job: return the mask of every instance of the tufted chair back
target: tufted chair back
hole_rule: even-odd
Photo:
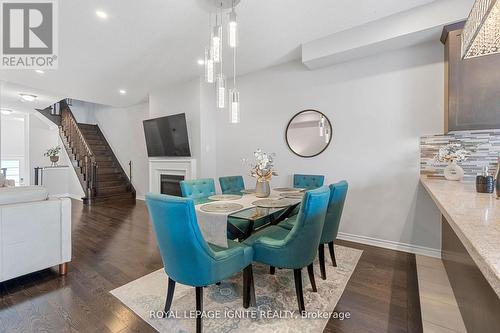
[[[223,194],[241,194],[241,191],[244,190],[244,181],[242,176],[230,176],[226,177],[220,177],[219,180],[221,188]]]
[[[313,175],[295,174],[294,177],[293,186],[296,188],[305,188],[306,190],[310,190],[318,188],[324,185],[324,176],[322,175]]]
[[[192,199],[156,194],[146,194],[146,201],[164,265],[165,272],[175,281],[184,284],[194,286],[201,286],[206,285],[213,280],[215,255],[204,239],[199,228]]]
[[[181,191],[184,198],[185,197],[195,199],[202,199],[216,194],[215,188],[215,184],[213,179],[207,178],[208,179],[185,180],[180,182]]]
[[[347,181],[340,181],[340,182],[330,185],[330,194],[329,203],[322,234],[321,239],[321,244],[330,243],[328,242],[334,241],[337,237],[343,209],[348,189],[348,185]]]

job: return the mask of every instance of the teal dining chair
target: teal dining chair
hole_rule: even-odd
[[[296,188],[303,188],[307,190],[315,189],[320,187],[323,186],[325,177],[322,175],[312,175],[298,174],[294,174],[293,179],[293,187]]]
[[[168,283],[167,294],[164,311],[168,313],[171,307],[176,283],[192,286],[196,288],[196,332],[202,332],[203,287],[222,281],[243,270],[243,306],[247,309],[250,305],[255,305],[255,299],[252,268],[253,251],[251,247],[229,240],[227,250],[208,243],[204,239],[199,228],[192,199],[158,194],[146,194],[146,201],[154,231],[158,244],[165,271],[168,276]]]
[[[200,200],[208,198],[208,197],[216,194],[214,179],[207,178],[203,179],[185,180],[180,182],[181,192],[183,197],[187,197],[191,198],[195,200]]]
[[[243,177],[241,176],[228,176],[226,177],[221,177],[220,176],[219,181],[221,188],[223,194],[241,194],[241,191],[245,189]]]
[[[314,278],[313,268],[313,264],[319,244],[324,221],[326,214],[330,192],[327,186],[318,189],[309,191],[305,193],[297,218],[297,222],[291,230],[288,230],[278,226],[271,226],[257,232],[242,243],[253,247],[254,251],[254,261],[268,265],[272,267],[277,267],[287,269],[293,269],[294,273],[295,286],[299,310],[301,312],[305,311],[301,274],[302,268],[307,267],[312,288],[315,293],[317,290]]]
[[[333,267],[337,267],[336,259],[334,249],[334,242],[337,237],[344,205],[348,189],[348,181],[341,181],[330,185],[330,195],[327,213],[325,219],[324,225],[318,250],[321,277],[324,281],[326,278],[326,271],[324,253],[324,245],[328,244],[331,259]],[[296,223],[297,216],[292,216],[278,225],[290,231]]]
[[[192,198],[195,204],[202,203],[208,201],[208,197],[216,194],[215,183],[213,179],[208,178],[206,179],[185,180],[180,182],[181,192],[183,197]],[[228,218],[228,225],[227,238],[233,240],[241,238],[249,232],[250,222],[246,220],[230,218]]]

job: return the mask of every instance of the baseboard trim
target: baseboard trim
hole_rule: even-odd
[[[145,196],[137,196],[136,194],[136,200],[145,201]]]
[[[441,258],[441,250],[437,249],[404,243],[397,242],[388,240],[379,239],[371,237],[356,235],[347,233],[339,232],[337,238],[343,240],[374,246],[388,249],[410,253],[437,258]]]

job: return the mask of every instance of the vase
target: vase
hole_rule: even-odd
[[[444,169],[444,175],[445,179],[453,181],[461,181],[464,175],[464,170],[458,165],[456,161],[451,161]]]
[[[59,156],[50,156],[51,166],[57,166],[57,164],[59,160]]]
[[[256,190],[255,195],[260,198],[266,198],[270,196],[270,186],[269,181],[265,180],[262,181],[258,180],[257,181],[256,186]]]

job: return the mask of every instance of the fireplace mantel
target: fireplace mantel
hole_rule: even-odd
[[[161,175],[173,175],[184,176],[184,179],[196,179],[196,159],[190,158],[149,158],[149,191],[153,193],[161,193],[160,184]]]

